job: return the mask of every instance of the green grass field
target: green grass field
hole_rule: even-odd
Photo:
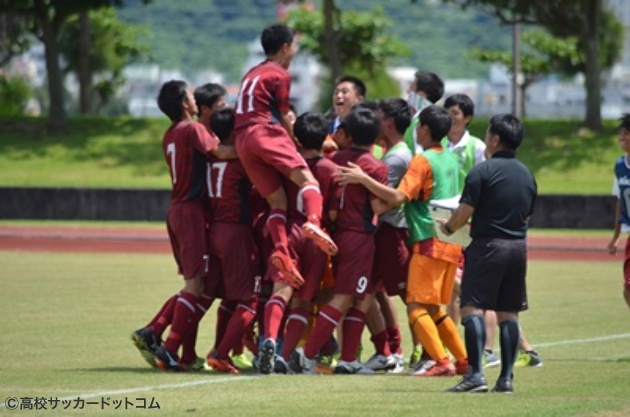
[[[0,186],[94,187],[101,188],[168,188],[170,184],[160,147],[163,132],[168,125],[166,118],[150,119],[115,118],[76,118],[71,120],[69,133],[56,136],[46,135],[42,119],[0,118]],[[621,154],[615,132],[616,121],[607,121],[604,131],[597,133],[579,129],[580,121],[546,121],[526,119],[524,123],[525,137],[519,156],[532,170],[536,176],[540,193],[579,194],[610,194],[614,161]],[[487,118],[476,118],[470,126],[471,133],[483,138],[487,124]]]
[[[491,394],[467,395],[445,394],[443,390],[457,382],[458,378],[424,379],[398,375],[366,376],[259,376],[249,372],[236,376],[209,373],[183,374],[162,373],[149,368],[129,341],[129,333],[147,322],[165,299],[180,288],[174,263],[169,255],[121,255],[0,252],[2,271],[0,302],[0,415],[32,416],[47,415],[72,416],[154,415],[183,416],[455,416],[578,416],[619,417],[630,415],[630,331],[628,327],[628,310],[621,296],[621,265],[616,263],[530,262],[529,293],[531,310],[523,314],[521,322],[528,337],[545,360],[542,368],[520,368],[515,371],[515,394],[511,396]],[[9,412],[1,404],[8,397],[51,397],[70,401],[80,397],[86,402],[83,410],[74,409],[75,401],[65,411],[61,401],[55,411],[24,410]],[[214,329],[214,308],[202,323],[197,352],[203,356],[211,346]],[[126,399],[139,405],[142,398],[159,402],[160,410],[114,409],[114,402]],[[488,382],[493,383],[498,374],[497,368],[487,371]],[[409,333],[405,330],[403,348],[410,348]],[[372,353],[366,334],[364,358]],[[101,410],[102,397],[112,405]],[[87,401],[96,401],[100,405],[88,405]]]

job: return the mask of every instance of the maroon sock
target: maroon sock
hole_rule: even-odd
[[[365,321],[366,314],[353,307],[349,310],[344,319],[342,329],[343,339],[341,360],[349,362],[356,360],[356,353],[360,343]]]
[[[197,296],[191,293],[181,291],[175,305],[171,327],[164,345],[167,350],[172,353],[177,353],[182,342],[194,326],[196,311]]]
[[[286,360],[288,360],[291,353],[297,346],[303,335],[308,324],[310,313],[307,309],[300,308],[291,309],[286,322],[283,340],[282,350],[280,355]]]
[[[288,253],[288,240],[286,227],[287,225],[287,217],[286,210],[274,209],[270,211],[266,224],[266,225],[275,248],[280,248]]]
[[[372,336],[371,339],[374,345],[375,351],[378,354],[386,356],[390,356],[391,354],[390,347],[388,343],[388,335],[385,329],[379,333]]]
[[[308,220],[309,221],[319,226],[322,215],[323,205],[323,199],[318,182],[305,182],[299,192],[301,196],[304,211]]]
[[[227,330],[228,324],[233,314],[237,307],[237,303],[229,301],[223,300],[217,310],[217,321],[215,335],[214,349],[216,350],[218,346],[221,342]]]
[[[266,303],[268,302],[270,295],[260,295],[257,306],[256,322],[258,326],[258,337],[262,338],[265,334],[265,313]]]
[[[313,359],[322,346],[328,341],[330,336],[336,327],[343,314],[339,310],[329,305],[325,305],[320,311],[316,319],[315,325],[304,347],[305,356],[310,359]]]
[[[214,300],[213,298],[209,298],[205,296],[199,296],[196,306],[195,322],[187,336],[182,340],[182,355],[181,359],[183,363],[189,363],[197,359],[198,356],[195,349],[198,331],[199,323],[211,305]]]
[[[286,306],[286,302],[280,296],[272,296],[266,304],[265,309],[265,331],[264,335],[265,339],[270,338],[274,340],[278,339],[279,330],[283,319]]]
[[[217,348],[216,353],[219,358],[226,358],[234,346],[241,340],[245,333],[246,328],[254,319],[256,315],[256,307],[251,303],[247,305],[243,303],[239,303],[234,313],[230,319],[224,336]]]
[[[165,302],[160,310],[146,327],[148,327],[159,339],[162,335],[167,326],[171,325],[174,310],[177,299],[179,296],[179,292],[171,297]]]
[[[398,354],[402,354],[402,347],[401,349],[402,342],[402,337],[400,332],[400,328],[397,324],[394,328],[388,328],[386,329],[388,336],[388,341],[391,353]]]
[[[339,346],[336,340],[332,334],[331,334],[327,341],[323,345],[320,350],[320,355],[331,356],[338,352]]]

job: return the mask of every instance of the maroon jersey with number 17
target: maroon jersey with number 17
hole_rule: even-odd
[[[251,217],[249,197],[251,192],[251,184],[240,161],[236,160],[222,160],[210,155],[207,167],[207,180],[211,221],[221,223],[234,223],[251,225]]]
[[[201,200],[207,196],[206,179],[206,165],[208,153],[219,145],[219,141],[200,123],[186,120],[175,123],[168,128],[163,137],[162,143],[163,153],[168,166],[172,182],[171,204],[184,201]]]

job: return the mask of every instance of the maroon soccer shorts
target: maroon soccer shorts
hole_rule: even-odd
[[[297,152],[296,145],[282,126],[275,124],[259,124],[248,127],[236,135],[236,150],[249,178],[264,198],[282,186],[281,174],[288,177],[291,171],[298,168],[308,168],[304,158]]]
[[[295,291],[294,296],[301,301],[310,302],[314,301],[320,289],[325,266],[327,259],[326,254],[316,246],[312,239],[308,239],[304,235],[301,227],[301,223],[290,222],[288,225],[289,241],[289,248],[292,259],[296,260],[297,267],[303,277],[305,282],[299,289]],[[266,278],[276,282],[286,283],[280,271],[274,265],[269,265]]]
[[[169,208],[167,216],[167,229],[173,252],[174,257],[178,266],[178,273],[184,276],[185,280],[204,276],[208,269],[208,254],[206,242],[206,213],[204,205],[201,202],[195,201],[190,202],[176,203]]]
[[[223,279],[224,299],[232,301],[250,301],[255,291],[256,284],[260,285],[259,262],[257,249],[249,225],[226,223],[211,223],[208,232],[209,250],[211,254],[211,262],[220,265],[220,274]],[[216,271],[213,265],[212,269]]]
[[[408,230],[394,227],[386,223],[380,225],[375,237],[375,244],[374,265],[372,279],[373,284],[376,289],[381,282],[389,297],[399,295],[404,298],[406,293],[406,284],[407,280],[410,256],[410,251],[406,244],[408,236]]]
[[[338,254],[332,258],[333,266],[333,274],[335,279],[334,294],[340,294],[351,295],[356,298],[361,300],[365,297],[366,293],[373,293],[372,288],[370,283],[372,274],[375,246],[373,234],[359,232],[341,229],[336,232],[333,238],[339,249]]]

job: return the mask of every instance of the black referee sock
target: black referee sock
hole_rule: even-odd
[[[511,379],[514,363],[516,359],[518,351],[520,338],[518,320],[506,320],[499,323],[500,333],[501,361],[501,369],[500,378]]]
[[[465,317],[462,321],[465,331],[465,342],[468,358],[469,366],[472,370],[473,374],[482,374],[482,357],[484,350],[486,335],[485,320],[483,316],[477,315],[471,315]]]

